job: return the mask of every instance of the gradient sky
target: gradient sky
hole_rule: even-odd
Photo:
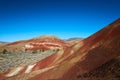
[[[59,37],[63,39],[65,39],[73,37],[81,37],[85,38],[101,29],[110,23],[119,18],[120,18],[120,0],[0,0],[0,41],[5,41],[10,42],[20,40],[28,39],[36,37],[43,35],[54,35]]]

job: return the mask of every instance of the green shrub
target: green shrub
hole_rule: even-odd
[[[46,50],[40,49],[39,52],[44,52]]]
[[[32,53],[37,53],[37,50],[33,50]]]
[[[3,51],[3,54],[6,54],[8,52],[5,48]]]
[[[56,50],[57,52],[61,50],[59,49]]]

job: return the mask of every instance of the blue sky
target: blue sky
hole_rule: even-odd
[[[4,41],[11,42],[15,41],[20,40],[28,39],[36,37],[43,35],[54,35],[64,39],[75,37],[81,37],[85,38],[96,32],[115,20],[119,18],[120,18],[120,0],[0,0],[0,41]]]

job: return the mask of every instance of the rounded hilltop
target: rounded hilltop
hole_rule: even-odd
[[[9,51],[17,51],[17,52],[22,50],[23,52],[24,50],[25,45],[34,44],[32,45],[36,44],[41,44],[42,42],[43,46],[47,47],[46,46],[48,47],[48,45],[44,45],[43,43],[51,45],[49,44],[56,44],[61,46],[61,48],[69,47],[71,45],[66,41],[62,40],[55,36],[51,35],[44,35],[46,36],[42,36],[34,38],[27,40],[23,40],[14,42],[7,44],[1,48],[1,52],[2,51],[5,49],[7,49]],[[38,46],[38,45],[36,46],[37,48]],[[39,46],[40,46],[41,45],[39,45]]]

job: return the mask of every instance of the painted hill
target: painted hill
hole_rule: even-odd
[[[24,52],[26,50],[38,50],[42,49],[45,50],[43,49],[47,50],[51,48],[55,48],[56,47],[61,48],[65,47],[64,48],[68,46],[70,46],[70,44],[65,41],[61,40],[58,38],[54,36],[42,36],[40,37],[34,38],[29,40],[25,40],[13,42],[1,47],[0,50],[1,51],[3,51],[5,49],[10,52],[21,52],[19,51]]]
[[[117,63],[117,65],[120,65],[116,62],[111,62],[111,60],[115,58],[120,56],[120,48],[119,50],[120,44],[120,19],[119,19],[114,22],[91,36],[85,39],[81,40],[76,43],[71,45],[71,43],[64,41],[54,37],[49,37],[43,38],[45,37],[39,38],[37,38],[25,41],[21,41],[13,43],[7,44],[9,45],[4,46],[4,48],[13,50],[14,49],[17,47],[21,48],[24,45],[29,45],[27,46],[31,48],[26,50],[38,50],[38,48],[41,49],[40,45],[44,46],[44,45],[48,47],[46,51],[49,51],[57,47],[59,47],[58,45],[62,46],[57,51],[49,52],[49,55],[45,57],[42,57],[42,59],[39,58],[39,53],[35,55],[38,56],[37,60],[33,62],[26,65],[20,65],[7,70],[8,71],[1,72],[0,79],[3,80],[46,80],[86,80],[83,78],[81,79],[81,76],[85,76],[91,74],[91,73],[96,75],[97,77],[97,71],[100,75],[99,71],[102,70],[104,71],[105,67],[107,71],[108,66],[106,67],[104,66],[108,64],[111,66],[109,63],[109,60],[111,64],[113,64]],[[31,55],[32,54],[28,52],[27,55],[25,51],[25,53],[27,56]],[[34,58],[29,57],[28,56],[28,61],[29,59],[31,60]],[[85,79],[88,80],[98,80],[98,79]],[[44,53],[40,53],[41,54],[48,54],[48,52]],[[100,79],[99,80],[103,80],[104,79]],[[19,45],[23,44],[22,45],[22,46]],[[100,68],[101,66],[102,68],[102,69]]]

